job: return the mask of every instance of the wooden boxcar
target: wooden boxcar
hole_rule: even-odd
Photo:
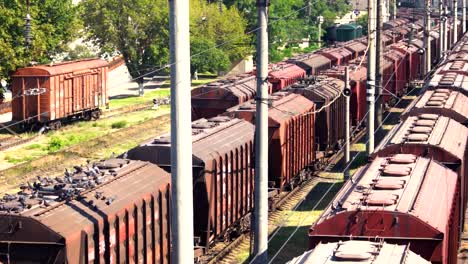
[[[375,241],[369,241],[351,240],[332,243],[320,243],[312,250],[308,251],[286,263],[287,264],[312,264],[316,263],[325,264],[356,263],[370,263],[381,264],[385,263],[400,264],[430,264],[430,262],[424,259],[410,250],[410,244],[404,244],[400,245],[387,243],[382,239],[375,239]]]
[[[282,92],[276,92],[270,97],[271,105],[268,112],[269,120],[269,181],[275,184],[274,187],[281,189],[288,188],[292,188],[304,179],[297,177],[300,172],[315,161],[315,146],[314,142],[315,132],[315,115],[312,113],[316,107],[312,102],[300,95],[293,94]],[[246,103],[229,109],[225,115],[244,119],[255,124],[255,116],[256,106],[254,101],[250,101]]]
[[[155,165],[147,162],[114,159],[97,164],[92,171],[85,168],[54,183],[49,179],[43,178],[32,187],[24,187],[18,195],[5,196],[2,200],[0,210],[0,260],[4,263],[151,263],[170,264],[170,175]],[[91,189],[92,184],[98,185]]]
[[[400,119],[405,120],[411,116],[417,116],[423,114],[433,114],[448,117],[468,127],[468,97],[462,93],[445,89],[437,89],[435,90],[430,90],[425,92],[410,104],[405,111],[401,114]]]
[[[349,238],[365,240],[381,238],[390,243],[405,244],[410,244],[410,249],[433,263],[455,263],[458,248],[459,202],[460,192],[456,173],[433,160],[412,155],[399,154],[394,156],[377,158],[370,164],[361,169],[353,176],[353,180],[346,183],[323,214],[309,230],[309,245],[311,249],[321,242],[335,242]]]
[[[220,80],[206,84],[198,88],[193,89],[191,93],[192,111],[192,120],[197,120],[197,119],[214,117],[225,112],[229,108],[243,103],[254,98],[256,94],[256,77],[251,74],[242,74],[226,78],[228,79]]]
[[[329,152],[333,152],[338,149],[344,138],[345,128],[344,130],[345,118],[345,98],[342,94],[344,87],[344,82],[338,79],[325,76],[319,76],[309,82],[306,82],[294,85],[289,88],[288,91],[301,95],[315,103],[318,112],[316,117],[315,130],[316,143],[318,147],[317,151],[325,152],[326,155]]]
[[[13,96],[12,105],[13,121],[19,121],[26,120],[23,124],[33,124],[50,125],[55,128],[60,125],[62,121],[77,118],[99,118],[100,112],[100,108],[108,104],[107,78],[108,64],[106,61],[97,59],[84,60],[29,67],[18,69],[12,76],[12,92]]]
[[[200,241],[196,248],[197,256],[203,253],[217,238],[228,238],[233,234],[240,234],[247,226],[244,217],[253,209],[253,192],[254,184],[253,155],[254,126],[246,121],[224,116],[198,120],[192,123],[193,172],[194,208],[194,234]],[[152,162],[169,172],[171,171],[171,154],[170,150],[171,142],[169,135],[165,135],[153,140],[148,141],[133,149],[129,150],[127,154],[128,158]]]

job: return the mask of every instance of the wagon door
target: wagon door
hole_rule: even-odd
[[[83,89],[84,91],[84,85],[83,76],[78,76],[80,77],[74,77],[73,80],[72,94],[70,99],[72,103],[71,106],[72,113],[75,113],[79,111],[83,108],[84,102],[84,94]]]
[[[36,120],[40,122],[44,122],[48,121],[48,117],[50,113],[49,103],[49,99],[50,91],[44,90],[46,86],[46,78],[42,77],[32,77],[28,78],[22,78],[21,90],[16,96],[22,98],[22,105],[23,119],[31,118],[32,120]]]

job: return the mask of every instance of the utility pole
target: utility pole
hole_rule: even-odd
[[[318,16],[318,43],[318,47],[321,48],[321,42],[322,28],[322,24],[324,21],[324,20],[323,16]]]
[[[375,66],[376,50],[376,17],[375,0],[368,0],[368,43],[369,47],[367,75],[367,97],[366,95],[368,113],[367,117],[367,146],[366,150],[368,157],[374,150],[374,141],[375,103],[375,74],[376,70]]]
[[[310,21],[311,13],[311,0],[306,0],[306,7],[307,5],[306,9],[307,21]]]
[[[462,32],[465,33],[466,31],[466,3],[467,0],[462,0]]]
[[[439,0],[438,2],[439,6],[439,44],[441,50],[440,54],[440,58],[444,57],[443,56],[444,50],[444,21],[443,4],[443,0]]]
[[[254,251],[255,263],[263,264],[268,262],[268,257],[267,253],[268,245],[268,96],[268,85],[267,81],[268,73],[268,53],[267,10],[269,4],[269,0],[257,0],[258,29],[257,36],[257,88],[256,111],[256,131],[255,180],[255,190],[254,195],[255,199],[254,210]]]
[[[392,14],[392,18],[393,20],[396,19],[397,15],[397,0],[392,0],[393,7]]]
[[[384,8],[383,10],[385,0],[377,0],[377,7],[376,14],[377,12],[376,37],[376,43],[375,66],[376,70],[375,71],[375,94],[376,98],[375,107],[375,126],[379,127],[382,123],[383,107],[383,100],[382,96],[383,92],[382,68],[383,58],[383,53],[382,34],[383,26]]]
[[[345,181],[349,179],[349,168],[347,168],[349,164],[350,160],[350,94],[348,95],[345,94],[346,106],[345,112],[346,110],[345,117],[345,163],[346,169],[344,173],[344,179]],[[349,90],[350,92],[349,75],[349,69],[346,65],[345,70],[345,91]]]
[[[448,36],[448,4],[446,3],[444,3],[444,51],[448,51],[448,50],[450,47]]]
[[[171,70],[171,160],[172,192],[171,212],[172,254],[171,262],[177,264],[193,263],[194,259],[193,216],[192,159],[192,143],[191,112],[186,110],[191,108],[190,50],[189,17],[189,0],[169,0],[170,6],[170,48]]]
[[[222,0],[218,0],[218,2],[219,12],[222,13],[223,11],[223,1]]]
[[[453,44],[455,44],[457,42],[458,38],[458,0],[453,0],[452,6],[453,18]]]
[[[430,40],[431,20],[430,14],[431,12],[431,0],[426,0],[426,12],[424,22],[424,27],[425,25],[424,32],[424,40],[425,56],[425,60],[424,75],[428,74],[431,70],[431,45]]]

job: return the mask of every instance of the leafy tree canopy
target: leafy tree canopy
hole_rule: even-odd
[[[29,12],[31,19],[31,31],[32,41],[30,48],[26,48],[24,34],[25,17],[27,13],[26,0],[0,0],[0,79],[5,78],[13,71],[28,64],[32,61],[43,63],[48,63],[53,56],[66,50],[66,44],[74,38],[75,38],[80,27],[80,23],[77,14],[77,8],[72,4],[72,0],[38,0],[30,1]]]

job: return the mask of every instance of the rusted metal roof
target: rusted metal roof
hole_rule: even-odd
[[[204,166],[205,162],[209,162],[220,157],[229,152],[236,147],[253,141],[254,135],[254,126],[249,122],[240,119],[224,116],[212,117],[214,118],[195,120],[192,124],[192,136],[193,166]],[[170,157],[170,150],[171,140],[169,133],[143,143],[137,148],[128,152],[128,157],[137,159],[145,155],[150,155],[149,159],[163,168],[170,168],[171,164]],[[206,165],[211,166],[211,163]]]
[[[400,213],[397,215],[418,218],[423,223],[439,233],[445,233],[451,217],[453,203],[457,193],[457,173],[432,160],[408,154],[398,154],[394,156],[377,158],[370,164],[361,169],[353,176],[353,180],[346,183],[329,206],[311,229],[321,230],[319,225],[327,221],[331,221],[332,217],[348,212],[366,211],[375,212],[382,211]],[[400,233],[404,237],[410,237],[410,231],[406,234]],[[438,194],[435,200],[434,192]],[[346,229],[346,226],[339,229]],[[383,232],[383,236],[388,235]]]
[[[402,114],[400,119],[405,120],[410,116],[417,116],[423,114],[433,114],[448,117],[462,124],[467,125],[468,123],[468,97],[462,93],[444,89],[438,89],[434,90],[429,90],[425,92],[412,102]]]
[[[441,116],[432,116],[420,115],[418,116],[408,117],[405,121],[394,127],[387,137],[385,137],[372,155],[373,157],[378,156],[384,156],[388,153],[394,153],[402,150],[406,152],[417,153],[424,153],[431,148],[431,152],[442,152],[447,160],[443,162],[450,162],[461,163],[464,159],[467,146],[468,132],[468,128],[457,122],[449,118]],[[419,131],[427,129],[427,131],[421,132]]]
[[[436,74],[441,74],[453,72],[463,75],[468,75],[468,61],[460,60],[449,60],[443,65],[437,69]]]
[[[242,74],[234,76],[221,80],[206,84],[198,88],[192,90],[192,100],[209,99],[217,98],[238,100],[241,102],[248,100],[253,97],[256,93],[256,77],[250,74]]]
[[[305,75],[305,71],[297,65],[289,63],[282,62],[280,63],[274,64],[270,66],[269,77],[278,79],[299,78],[303,77]]]
[[[342,64],[347,61],[351,59],[353,54],[350,50],[343,48],[340,47],[336,48],[324,48],[319,50],[318,52],[328,58],[335,62]]]
[[[449,53],[450,54],[445,61],[463,61],[468,62],[468,46],[466,46],[467,48],[467,50],[463,50],[455,51],[455,50]]]
[[[13,75],[14,77],[27,76],[53,76],[57,75],[70,73],[77,74],[83,74],[91,71],[96,68],[107,67],[109,62],[99,59],[84,59],[86,60],[73,61],[65,62],[61,63],[28,67],[18,69]]]
[[[325,56],[320,54],[312,53],[313,54],[308,54],[297,56],[289,60],[289,62],[296,64],[305,69],[313,69],[325,67],[331,64],[331,60],[326,57]]]
[[[390,244],[383,241],[379,242],[352,240],[334,243],[326,243],[317,245],[313,250],[305,252],[304,254],[286,263],[289,264],[311,264],[356,263],[361,263],[384,264],[390,263],[394,264],[398,263],[405,264],[429,264],[430,262],[424,259],[410,250],[409,244],[402,245]]]
[[[354,53],[355,58],[356,57],[364,54],[367,48],[367,46],[360,42],[355,40],[352,40],[338,45],[347,49]]]
[[[468,96],[468,76],[460,74],[456,72],[447,72],[440,74],[436,72],[428,84],[427,88],[431,90],[441,88],[450,89],[461,92]]]

